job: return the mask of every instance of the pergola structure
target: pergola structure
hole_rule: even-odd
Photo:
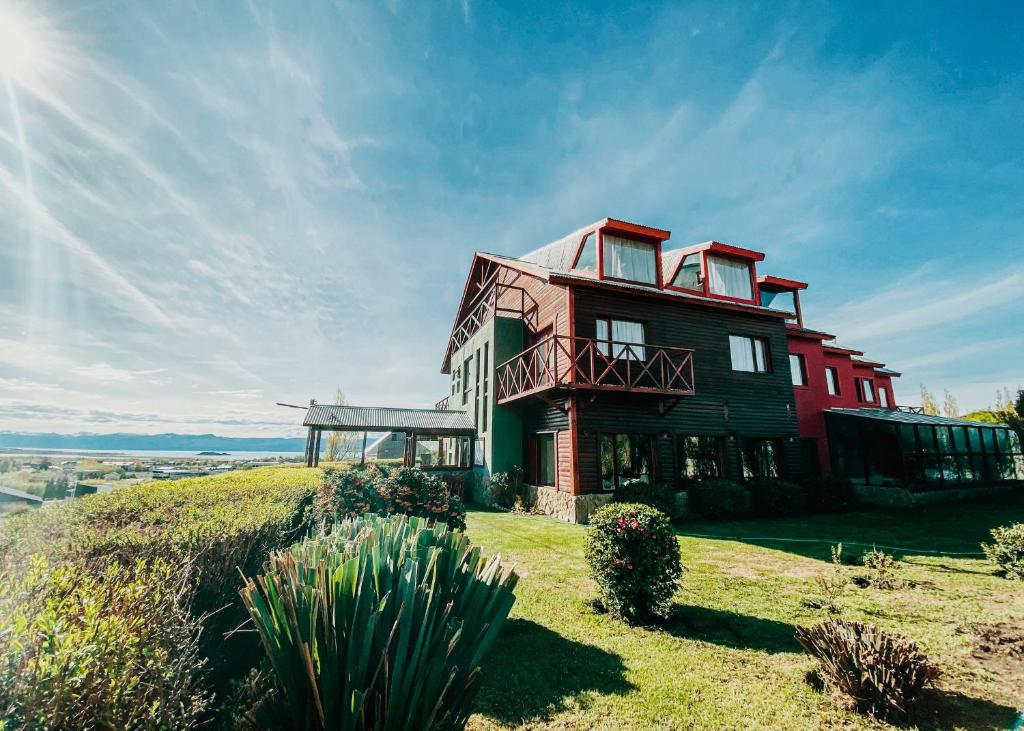
[[[305,453],[307,466],[317,466],[319,462],[321,436],[323,431],[363,432],[362,460],[365,461],[367,434],[371,432],[400,432],[406,435],[404,458],[404,466],[412,466],[416,460],[416,442],[418,438],[468,437],[472,450],[472,438],[477,432],[471,417],[464,411],[328,405],[312,401],[307,411],[303,424],[308,430]],[[466,467],[473,462],[470,455]]]

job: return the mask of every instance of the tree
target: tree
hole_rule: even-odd
[[[924,384],[921,384],[920,389],[920,396],[922,409],[924,414],[933,415],[939,415],[939,409],[937,401]]]
[[[946,416],[952,418],[956,418],[959,416],[958,403],[956,398],[948,389],[944,389],[944,393],[943,410]]]
[[[327,438],[324,456],[324,461],[338,461],[352,456],[356,448],[354,439],[351,432],[329,431]],[[342,389],[339,387],[336,391],[334,402],[335,405],[346,405],[346,400]]]

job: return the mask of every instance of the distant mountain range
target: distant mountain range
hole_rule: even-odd
[[[138,451],[212,451],[235,452],[247,451],[266,452],[303,452],[305,448],[305,438],[242,438],[218,436],[213,434],[138,434],[120,433],[106,434],[84,433],[67,435],[48,433],[0,432],[0,448],[39,449],[81,449],[111,451],[129,450]]]

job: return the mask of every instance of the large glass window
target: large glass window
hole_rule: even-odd
[[[867,378],[860,378],[856,379],[858,398],[862,403],[875,403],[874,385],[872,380]]]
[[[653,477],[653,441],[651,436],[643,434],[601,434],[599,448],[600,465],[603,489],[613,490],[627,480],[651,481]]]
[[[549,486],[555,486],[556,464],[555,433],[547,433],[537,435],[537,473],[536,480],[538,485]]]
[[[827,388],[827,393],[831,396],[839,396],[841,392],[838,369],[834,367],[825,367],[825,376]]]
[[[684,435],[678,438],[680,477],[684,482],[701,479],[712,479],[721,477],[721,449],[722,437],[712,436]]]
[[[584,271],[598,273],[596,234],[588,234],[585,239],[577,261],[574,267],[575,271]]]
[[[645,283],[657,284],[657,250],[654,244],[632,240],[605,233],[603,233],[603,276]]]
[[[707,258],[708,268],[709,291],[713,294],[722,295],[739,299],[749,300],[753,299],[750,265],[746,261],[724,258],[710,255]]]
[[[416,436],[415,441],[415,466],[422,468],[469,468],[471,455],[470,437],[463,437]]]
[[[792,382],[794,386],[807,386],[807,374],[805,361],[805,357],[801,354],[790,354],[789,357]]]
[[[781,444],[779,440],[769,439],[743,438],[742,443],[741,460],[744,477],[751,478],[763,477],[768,478],[776,478],[782,475],[781,453]]]
[[[645,331],[643,323],[638,322],[601,318],[596,321],[596,331],[597,349],[600,354],[611,357],[641,360],[646,360],[645,348],[641,345],[645,342]]]
[[[693,253],[685,256],[671,284],[674,286],[686,289],[701,291],[702,290],[700,253]]]
[[[767,342],[761,338],[742,336],[730,335],[729,339],[732,368],[734,371],[757,372],[762,373],[768,371],[768,351]]]

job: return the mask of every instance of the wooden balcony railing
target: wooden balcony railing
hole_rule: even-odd
[[[919,414],[925,414],[923,406],[913,406],[899,405],[895,407],[896,410],[908,413]]]
[[[641,392],[680,396],[694,394],[693,351],[685,348],[613,341],[602,341],[586,338],[552,335],[503,363],[497,366],[497,402],[502,403],[556,388],[573,388]]]
[[[449,406],[449,402],[450,396],[447,396],[435,403],[435,409],[440,410],[448,410]]]

